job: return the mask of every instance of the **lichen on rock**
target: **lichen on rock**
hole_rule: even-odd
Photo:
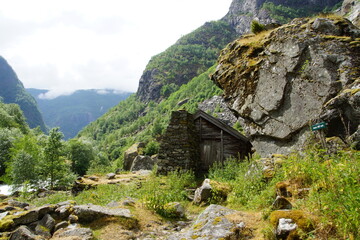
[[[224,50],[218,60],[219,64],[212,78],[224,91],[225,99],[231,108],[237,112],[239,116],[245,119],[244,129],[259,154],[265,156],[274,152],[285,154],[302,147],[310,133],[310,125],[320,121],[327,121],[329,128],[328,136],[336,136],[345,137],[345,128],[342,132],[340,124],[349,126],[348,132],[352,135],[359,124],[358,112],[359,108],[355,100],[349,101],[346,110],[342,107],[334,109],[341,111],[335,114],[328,112],[327,102],[338,95],[345,89],[358,87],[353,85],[359,77],[360,45],[356,44],[360,36],[360,30],[343,18],[335,16],[327,18],[315,18],[295,19],[289,24],[262,33],[258,35],[248,35],[233,42]],[[339,119],[343,119],[343,124]]]

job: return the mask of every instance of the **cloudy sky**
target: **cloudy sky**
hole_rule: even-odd
[[[131,1],[115,0],[0,0],[0,54],[8,61],[24,84],[26,88],[32,88],[51,89],[53,96],[62,93],[70,92],[76,89],[107,88],[119,89],[129,91],[136,91],[141,74],[150,58],[164,50],[175,42],[179,38],[197,28],[207,21],[221,19],[227,12],[232,0],[135,0]]]

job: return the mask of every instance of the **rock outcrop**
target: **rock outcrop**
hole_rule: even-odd
[[[178,234],[171,235],[168,239],[172,240],[185,239],[197,239],[201,240],[224,239],[246,239],[241,237],[241,231],[245,225],[243,222],[239,223],[233,222],[228,219],[227,216],[232,214],[236,214],[237,211],[218,205],[210,205],[199,215],[191,227]]]
[[[360,74],[359,68],[360,58],[360,30],[347,20],[340,17],[333,18],[295,19],[289,24],[270,31],[263,32],[258,35],[249,35],[239,39],[228,45],[219,58],[219,64],[212,78],[220,87],[224,89],[225,99],[232,109],[245,119],[244,126],[246,132],[255,148],[260,155],[265,156],[274,152],[287,154],[302,147],[310,134],[310,125],[324,121],[328,123],[327,136],[338,136],[345,140],[351,135],[357,134],[360,118],[360,84],[359,80]]]
[[[275,22],[276,20],[272,18],[270,12],[262,7],[265,2],[273,3],[276,5],[281,5],[284,7],[297,8],[301,8],[306,6],[308,11],[311,9],[322,9],[328,6],[333,6],[337,3],[342,2],[339,0],[304,0],[298,1],[276,0],[233,0],[230,7],[229,11],[223,20],[229,23],[235,29],[237,33],[241,35],[245,33],[249,32],[250,28],[251,20],[255,19],[264,24],[269,24]]]
[[[360,27],[360,1],[356,0],[344,0],[342,6],[341,10],[341,14],[352,22],[355,26]]]

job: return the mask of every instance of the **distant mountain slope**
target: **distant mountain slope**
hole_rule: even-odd
[[[234,29],[228,23],[221,21],[208,22],[194,31],[182,37],[178,41],[163,52],[151,58],[142,75],[139,84],[137,95],[142,101],[147,102],[152,100],[158,102],[167,97],[173,92],[177,90],[180,86],[187,83],[193,78],[204,72],[215,63],[220,50],[227,45],[226,44],[235,39],[237,35]]]
[[[39,125],[42,131],[46,132],[46,128],[42,117],[38,109],[37,104],[34,98],[30,94],[26,92],[22,83],[18,78],[16,74],[12,68],[3,57],[0,56],[0,97],[2,97],[4,103],[15,103],[19,105],[25,116],[27,122],[31,128],[35,128]]]
[[[30,94],[35,97],[38,102],[41,113],[42,112],[46,125],[51,128],[54,127],[59,126],[61,130],[64,134],[66,139],[74,137],[84,126],[95,120],[108,111],[112,107],[116,105],[121,101],[127,98],[132,93],[126,92],[118,92],[111,90],[79,90],[70,95],[62,96],[52,99],[39,98],[39,95],[47,92],[47,90],[33,89],[27,89]]]

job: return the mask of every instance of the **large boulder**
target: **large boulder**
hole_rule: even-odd
[[[137,219],[131,214],[129,209],[121,209],[123,208],[112,209],[96,205],[89,204],[87,205],[80,205],[74,206],[74,213],[78,218],[79,223],[89,223],[98,219],[105,217],[116,217],[125,219],[128,224],[134,227],[136,227],[137,223]]]
[[[249,35],[235,41],[222,51],[216,71],[211,77],[224,91],[224,97],[228,104],[238,115],[244,119],[244,130],[258,153],[265,158],[272,153],[288,154],[303,147],[311,132],[309,125],[325,121],[328,125],[326,132],[327,137],[338,136],[344,139],[356,131],[360,122],[360,100],[359,83],[360,71],[358,64],[360,57],[360,30],[346,19],[339,17],[331,18],[295,19],[290,24],[256,35]]]
[[[130,170],[131,167],[135,158],[140,154],[142,148],[143,149],[145,146],[145,144],[140,142],[141,143],[136,143],[131,146],[130,148],[125,151],[124,156],[124,170]]]
[[[239,235],[241,228],[243,228],[244,223],[235,223],[229,220],[226,216],[237,213],[237,211],[218,205],[210,205],[199,215],[193,224],[190,228],[186,229],[186,231],[169,236],[168,240],[189,239],[205,240],[222,239],[241,239]]]
[[[145,156],[139,155],[138,156],[137,155],[133,161],[132,165],[130,169],[130,171],[148,170],[152,170],[155,164],[155,160],[149,156]]]

